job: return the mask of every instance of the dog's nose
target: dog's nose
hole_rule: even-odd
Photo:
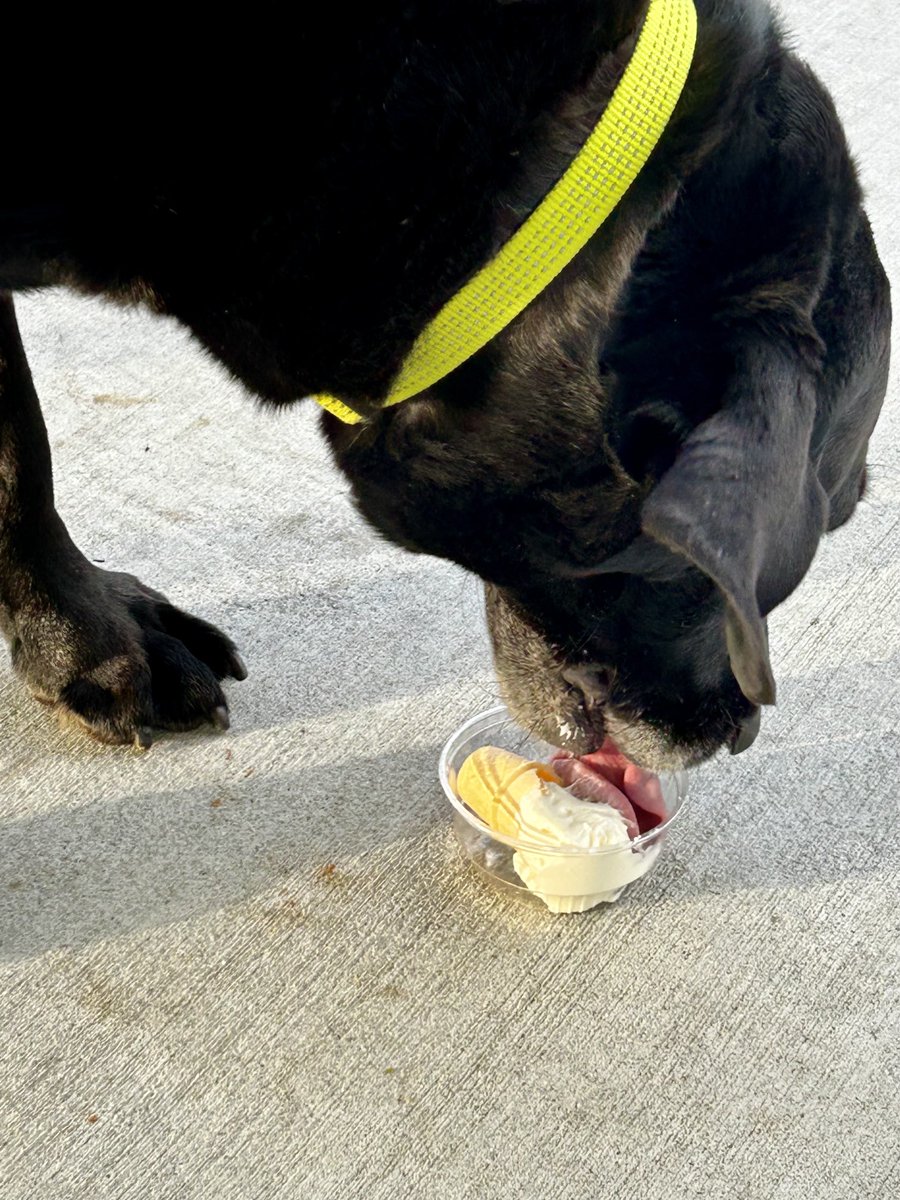
[[[588,663],[564,667],[561,673],[564,680],[575,690],[580,693],[587,707],[596,707],[606,702],[609,694],[609,676],[603,668],[595,664]]]
[[[731,739],[730,750],[732,755],[738,754],[749,748],[755,741],[759,732],[761,723],[761,710],[757,707],[751,714],[743,719]]]

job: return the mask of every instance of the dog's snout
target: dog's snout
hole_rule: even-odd
[[[760,730],[761,720],[761,710],[757,707],[751,714],[743,719],[734,734],[730,743],[730,750],[732,755],[738,754],[749,748],[755,741]]]
[[[567,684],[579,693],[587,706],[593,708],[605,703],[609,694],[609,677],[607,672],[601,667],[591,664],[580,664],[564,667],[561,673],[563,678]]]

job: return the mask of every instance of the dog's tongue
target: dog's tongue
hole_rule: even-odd
[[[575,795],[582,799],[605,803],[618,810],[626,822],[631,837],[653,828],[666,818],[667,812],[658,777],[628,760],[611,740],[607,739],[599,751],[577,758],[564,751],[557,752],[551,759],[554,770]]]

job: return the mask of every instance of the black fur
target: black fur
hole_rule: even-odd
[[[890,302],[839,123],[821,85],[788,51],[762,0],[698,0],[701,33],[689,82],[665,136],[628,196],[578,260],[498,339],[423,397],[382,413],[377,404],[420,327],[511,232],[561,173],[602,111],[631,52],[643,7],[637,0],[472,0],[394,3],[331,7],[302,33],[271,27],[142,36],[129,50],[126,92],[117,92],[83,28],[42,58],[46,106],[25,105],[12,117],[0,228],[0,286],[8,290],[62,283],[173,313],[264,400],[284,405],[315,391],[333,391],[373,420],[353,429],[325,419],[335,453],[367,518],[401,546],[451,557],[485,578],[500,681],[518,719],[582,751],[611,731],[627,753],[651,765],[699,760],[730,739],[774,693],[763,618],[800,582],[822,533],[850,517],[864,483],[866,446],[885,392]],[[0,608],[19,668],[34,690],[102,736],[122,740],[149,726],[184,727],[223,707],[217,678],[242,672],[229,642],[137,585],[87,566],[53,513],[47,443],[9,305],[0,330]]]

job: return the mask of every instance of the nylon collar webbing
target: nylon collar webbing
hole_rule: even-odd
[[[636,47],[603,115],[563,176],[495,256],[452,296],[418,336],[381,405],[395,405],[418,394],[443,378],[483,347],[518,316],[577,255],[612,212],[640,172],[663,133],[684,86],[693,57],[697,22],[693,0],[651,0]],[[346,423],[358,423],[363,418],[335,396],[316,395],[318,403]]]

